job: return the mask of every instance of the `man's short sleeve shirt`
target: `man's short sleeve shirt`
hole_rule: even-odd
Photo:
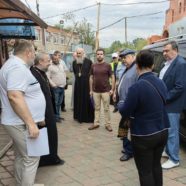
[[[24,123],[20,118],[13,110],[10,104],[7,94],[8,91],[14,91],[14,90],[23,92],[25,100],[33,118],[35,122],[43,121],[44,119],[46,104],[45,99],[38,82],[35,78],[31,73],[29,67],[19,58],[15,56],[12,56],[3,66],[0,71],[0,90],[2,106],[2,112],[1,123],[7,125],[17,125],[24,124]]]
[[[113,73],[111,67],[111,65],[105,62],[100,64],[98,63],[96,63],[92,65],[91,71],[91,75],[93,75],[93,91],[99,93],[109,92],[111,88],[110,82],[109,80],[111,76]]]

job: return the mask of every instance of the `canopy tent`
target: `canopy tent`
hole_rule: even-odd
[[[7,42],[2,38],[19,38],[34,39],[33,28],[33,26],[38,26],[42,28],[42,41],[44,46],[45,46],[45,42],[44,29],[48,28],[47,27],[47,24],[23,3],[19,0],[0,0],[0,25],[1,29],[0,38],[0,67],[5,62],[8,57],[8,51]],[[6,33],[6,28],[9,32]],[[21,33],[22,34],[17,34],[17,33]],[[15,32],[16,30],[17,28],[17,32]]]
[[[47,24],[41,19],[32,11],[20,1],[18,0],[0,0],[0,19],[15,18],[29,20],[28,22],[25,22],[24,25],[34,25],[39,26],[46,29],[47,28]],[[0,24],[3,25],[15,25],[15,23],[5,22],[4,22]],[[32,21],[32,23],[30,22],[29,21]]]

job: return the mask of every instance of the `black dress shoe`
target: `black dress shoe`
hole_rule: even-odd
[[[42,161],[44,162],[40,161],[39,163],[39,167],[47,166],[56,165],[62,165],[66,162],[65,161],[59,158],[57,159],[56,160],[51,162],[52,161]]]
[[[120,161],[128,161],[131,157],[132,159],[132,155],[125,154],[124,153],[120,159]]]
[[[62,165],[66,162],[65,161],[61,159],[57,159],[54,163],[53,165]]]

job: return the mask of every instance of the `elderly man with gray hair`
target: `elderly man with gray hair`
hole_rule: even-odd
[[[74,119],[78,121],[80,123],[84,122],[87,123],[93,123],[94,119],[94,109],[92,103],[91,105],[91,101],[89,93],[90,92],[89,85],[90,70],[92,65],[92,61],[85,57],[85,54],[84,49],[80,48],[79,47],[76,51],[76,58],[73,62],[73,70],[75,78],[74,95]]]
[[[61,160],[57,154],[58,146],[58,135],[57,130],[55,117],[54,110],[54,105],[51,92],[49,81],[47,77],[46,72],[51,64],[51,62],[50,58],[48,54],[43,52],[44,53],[39,53],[37,54],[34,62],[34,66],[31,67],[31,71],[32,73],[38,81],[41,87],[41,89],[45,97],[46,103],[45,117],[45,121],[48,133],[49,148],[50,152],[49,155],[41,156],[39,166],[56,165],[61,165],[65,163],[62,159]]]

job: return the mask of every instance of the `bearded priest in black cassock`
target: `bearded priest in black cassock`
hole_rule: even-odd
[[[75,78],[74,93],[74,119],[81,123],[85,122],[86,123],[93,123],[94,121],[94,105],[93,105],[90,97],[89,80],[92,61],[85,57],[84,56],[84,51],[82,48],[78,48],[76,51],[76,58],[73,62],[73,70]]]
[[[45,72],[46,72],[50,64],[50,59],[48,54],[44,53],[40,53],[39,55],[38,53],[35,59],[35,63],[34,66],[32,66],[30,70],[34,76],[38,81],[41,87],[41,89],[43,93],[46,100],[46,106],[45,117],[45,121],[48,133],[49,149],[50,153],[49,155],[41,156],[39,164],[39,166],[56,165],[60,165],[64,164],[64,160],[60,159],[58,155],[57,156],[58,142],[58,136],[57,132],[56,121],[54,111],[54,106],[51,92],[50,87],[49,81],[47,77]]]

